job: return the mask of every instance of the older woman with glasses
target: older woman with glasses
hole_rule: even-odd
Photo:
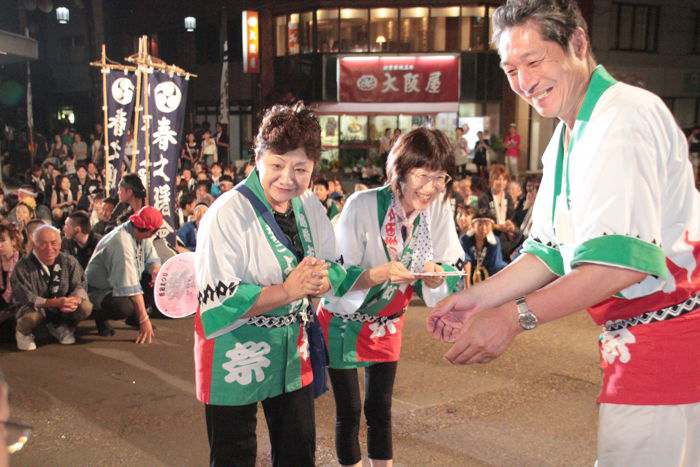
[[[443,277],[442,272],[461,269],[463,255],[450,208],[443,198],[456,166],[452,145],[443,133],[436,129],[417,128],[401,136],[393,146],[387,161],[388,184],[382,187],[353,194],[348,199],[336,226],[336,241],[346,267],[355,266],[364,270],[353,290],[340,299],[323,300],[318,315],[328,343],[330,374],[336,405],[336,449],[340,465],[361,465],[361,455],[358,437],[361,410],[357,368],[365,367],[365,394],[364,409],[368,427],[368,448],[370,461],[374,466],[392,465],[391,401],[395,376],[400,353],[404,315],[414,290],[431,306],[451,292],[459,281],[459,276]]]

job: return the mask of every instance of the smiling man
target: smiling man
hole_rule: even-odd
[[[600,344],[603,375],[597,457],[601,466],[700,466],[700,371],[696,362],[700,359],[700,269],[700,195],[694,187],[686,140],[665,104],[652,93],[616,81],[592,56],[585,22],[573,0],[510,0],[494,13],[494,41],[511,88],[542,116],[561,120],[543,156],[544,175],[533,210],[531,231],[520,258],[492,278],[441,302],[430,315],[427,328],[434,337],[455,343],[444,357],[455,364],[486,363],[503,353],[517,334],[586,308],[595,322],[603,327]]]

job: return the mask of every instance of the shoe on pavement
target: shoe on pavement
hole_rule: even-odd
[[[105,337],[109,337],[114,335],[115,331],[107,321],[101,321],[95,320],[98,333],[98,335]]]
[[[24,351],[29,351],[36,350],[36,346],[33,334],[26,335],[16,330],[15,337],[18,349]]]
[[[51,335],[55,337],[61,345],[70,345],[75,343],[75,339],[73,331],[67,326],[63,324],[57,326],[47,323],[47,327]]]

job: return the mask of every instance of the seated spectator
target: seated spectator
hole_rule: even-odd
[[[67,176],[62,175],[57,178],[55,187],[51,199],[51,204],[52,216],[55,223],[59,225],[62,225],[68,215],[73,209],[77,202],[72,196],[70,180]]]
[[[6,201],[5,192],[1,187],[0,189],[0,217],[4,218],[8,213],[8,212]]]
[[[130,216],[137,212],[146,204],[145,199],[147,194],[144,186],[139,176],[134,173],[130,173],[124,175],[120,181],[118,191],[119,204],[114,208],[109,223],[115,226],[126,222]]]
[[[47,222],[51,222],[51,213],[47,206],[36,202],[37,195],[32,185],[24,184],[17,191],[17,197],[18,203],[10,211],[7,217],[10,222],[17,222],[16,210],[19,203],[23,203],[29,207],[34,211],[36,211],[36,217],[40,218]]]
[[[177,232],[177,236],[185,250],[176,248],[179,253],[188,251],[193,252],[196,248],[196,240],[199,223],[201,219],[209,207],[205,204],[201,203],[196,205],[193,211],[193,220],[185,223]]]
[[[70,152],[66,157],[61,166],[62,171],[64,175],[71,176],[76,173],[76,163],[74,155]]]
[[[514,178],[508,184],[507,188],[507,192],[514,204],[514,211],[520,208],[524,199],[523,193],[522,186],[518,180]]]
[[[219,186],[221,193],[222,194],[227,192],[234,188],[234,182],[233,178],[229,175],[222,175],[220,179],[219,180]]]
[[[55,167],[59,166],[61,160],[65,158],[68,154],[68,150],[67,146],[63,143],[61,139],[61,135],[57,134],[54,137],[54,141],[50,148],[46,158],[44,162],[49,162]]]
[[[206,181],[207,182],[211,183],[207,169],[204,169],[196,174],[196,182]]]
[[[467,285],[485,280],[492,275],[504,268],[506,264],[503,258],[498,238],[493,233],[493,228],[495,221],[490,213],[487,209],[486,211],[480,211],[472,221],[470,230],[460,237],[460,241],[465,252],[465,258],[471,265],[471,274]]]
[[[91,161],[87,163],[87,175],[88,179],[93,180],[99,182],[101,188],[103,186],[102,182],[102,178],[98,170],[97,171],[97,166],[95,162]]]
[[[216,199],[221,193],[220,187],[219,185],[220,179],[222,175],[222,169],[219,163],[214,163],[211,168],[211,185],[210,194]]]
[[[357,192],[364,191],[369,189],[368,186],[362,183],[357,183],[354,185],[353,192]]]
[[[82,139],[81,135],[79,133],[75,133],[73,142],[72,147],[72,152],[75,158],[76,163],[83,163],[87,161],[87,154],[88,150],[87,145]]]
[[[181,180],[185,185],[187,190],[193,191],[195,188],[196,184],[196,180],[192,177],[192,173],[190,169],[183,169],[181,175]]]
[[[33,185],[33,193],[44,192],[46,188],[45,184],[45,180],[43,176],[43,170],[41,164],[35,163],[31,170],[29,179],[28,183]]]
[[[68,217],[63,227],[63,232],[65,237],[62,243],[62,251],[75,257],[83,268],[84,270],[101,237],[101,236],[91,231],[90,218],[88,213],[84,211],[73,211]]]
[[[329,184],[327,180],[322,178],[318,178],[313,183],[313,191],[316,195],[321,203],[326,209],[326,214],[329,219],[333,219],[340,211],[340,209],[335,201],[329,197]]]
[[[100,208],[98,211],[98,221],[92,228],[93,232],[98,235],[103,236],[113,228],[116,226],[110,222],[110,221],[114,208],[118,203],[118,199],[114,197],[110,197],[102,200]]]
[[[35,218],[35,214],[34,209],[30,205],[32,200],[25,200],[17,204],[15,209],[15,213],[16,223],[19,229],[23,229],[31,220]]]
[[[201,203],[205,204],[209,207],[214,201],[214,197],[209,193],[210,189],[210,183],[208,180],[204,180],[197,183],[197,187],[195,192],[197,203]]]
[[[33,233],[38,227],[42,225],[46,225],[47,223],[41,219],[31,219],[24,228],[23,243],[24,243],[21,254],[24,256],[30,255],[33,251]]]
[[[178,229],[190,220],[190,216],[194,213],[194,208],[197,203],[196,195],[191,192],[183,192],[180,196],[178,202],[178,207],[177,214],[175,217],[175,228]]]
[[[85,211],[89,213],[93,212],[94,205],[98,195],[101,196],[103,192],[99,186],[98,182],[94,181],[87,181],[84,187],[83,191],[78,194],[76,209]]]
[[[76,168],[76,173],[70,177],[71,183],[71,190],[73,194],[74,199],[79,199],[81,194],[85,192],[85,189],[88,181],[87,170],[87,166],[84,164],[79,164]]]
[[[466,176],[466,177],[460,180],[455,181],[453,187],[455,194],[456,205],[473,206],[475,209],[478,204],[478,197],[472,193],[472,179],[470,176]]]
[[[477,211],[471,206],[457,205],[455,213],[455,224],[457,228],[457,232],[459,237],[466,234],[471,228],[472,221]]]
[[[125,319],[127,324],[139,326],[140,331],[136,343],[150,343],[154,335],[152,326],[146,308],[143,291],[140,282],[141,277],[145,270],[149,270],[153,283],[160,268],[160,260],[153,245],[152,238],[158,231],[163,221],[160,211],[147,205],[130,217],[128,222],[119,225],[101,239],[98,244],[86,270],[90,296],[95,305],[94,317],[99,335],[110,336],[115,332],[107,321]]]
[[[4,328],[7,324],[3,325],[3,323],[10,322],[14,316],[14,313],[10,306],[11,304],[12,291],[10,278],[15,266],[19,259],[22,246],[22,238],[20,233],[14,225],[10,223],[4,222],[0,224],[0,325]]]
[[[38,227],[33,234],[34,249],[33,253],[19,260],[11,276],[12,303],[15,308],[16,328],[15,336],[19,350],[35,350],[36,346],[32,332],[41,323],[45,321],[50,333],[62,344],[71,344],[75,342],[74,331],[79,321],[88,317],[92,310],[92,304],[88,299],[84,271],[75,258],[60,251],[61,240],[60,231],[52,226],[46,224]]]
[[[495,221],[493,228],[494,234],[499,238],[504,258],[509,258],[518,243],[519,231],[513,220],[514,210],[515,206],[506,189],[509,182],[508,174],[505,167],[501,164],[493,164],[489,171],[489,191],[485,192],[480,198],[478,204],[478,211],[488,210]]]

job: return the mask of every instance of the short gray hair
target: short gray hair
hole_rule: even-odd
[[[39,235],[42,231],[46,230],[50,230],[58,235],[60,240],[61,235],[61,231],[55,227],[49,224],[43,224],[41,225],[40,225],[33,231],[32,236],[32,240],[35,244],[36,243]]]
[[[575,0],[508,0],[505,4],[497,8],[493,17],[493,26],[492,43],[498,48],[501,34],[506,29],[522,25],[531,21],[540,27],[543,38],[558,44],[566,51],[575,30],[580,27],[588,35],[588,27]]]

